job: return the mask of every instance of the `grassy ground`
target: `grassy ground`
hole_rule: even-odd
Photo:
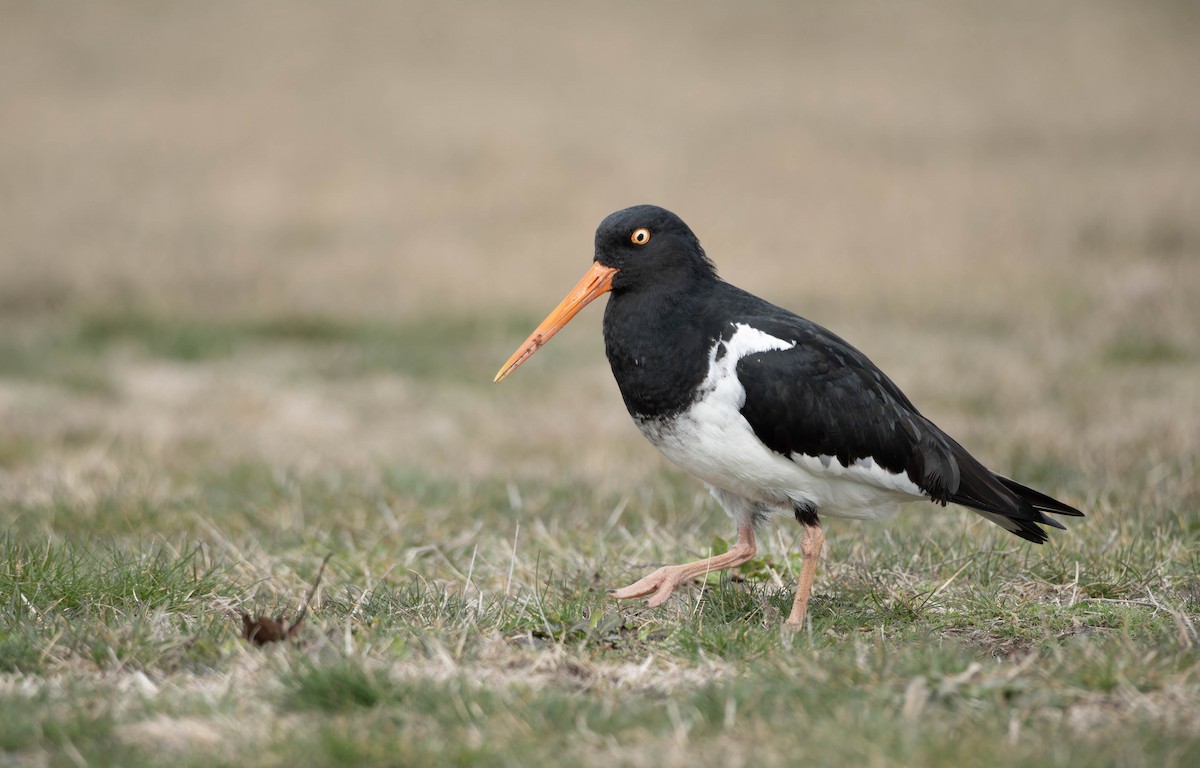
[[[874,5],[644,4],[589,9],[526,2],[504,5],[260,3],[232,14],[209,4],[15,5],[0,30],[0,562],[0,765],[685,765],[1196,765],[1200,759],[1200,101],[1190,95],[1200,58],[1200,19],[1188,3],[966,4],[886,10]],[[747,567],[690,587],[661,609],[614,603],[603,594],[655,568],[725,547],[732,528],[698,484],[658,459],[627,420],[605,364],[593,308],[501,387],[489,383],[496,368],[587,267],[592,227],[613,208],[640,201],[661,202],[690,220],[726,277],[833,327],[886,368],[926,413],[993,466],[1087,510],[1036,548],[959,509],[912,506],[887,525],[831,521],[807,632],[782,634],[799,555],[796,525],[779,524]],[[304,628],[293,642],[259,649],[241,639],[241,613],[294,616],[328,553],[333,553]]]

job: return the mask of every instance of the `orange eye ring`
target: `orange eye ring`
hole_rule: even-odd
[[[646,227],[641,227],[633,231],[630,238],[632,243],[639,246],[647,244],[652,236],[650,232]]]

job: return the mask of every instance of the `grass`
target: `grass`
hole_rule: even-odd
[[[727,549],[727,524],[696,482],[663,466],[638,473],[640,443],[599,430],[592,450],[628,461],[617,475],[640,478],[633,486],[590,480],[563,453],[533,455],[553,472],[464,474],[368,457],[309,467],[218,450],[255,436],[232,421],[202,442],[181,432],[159,453],[103,424],[53,416],[91,402],[107,412],[128,400],[142,370],[235,376],[236,385],[286,393],[304,387],[329,406],[355,393],[355,380],[326,372],[331,355],[370,368],[392,342],[421,363],[380,364],[369,376],[479,397],[475,371],[447,349],[497,356],[524,335],[519,322],[486,331],[470,316],[436,324],[439,330],[286,320],[213,324],[139,314],[92,316],[19,337],[30,358],[94,370],[112,383],[104,393],[67,386],[43,391],[41,378],[10,368],[9,386],[57,404],[41,427],[9,434],[4,456],[12,485],[0,510],[0,747],[15,760],[134,765],[242,764],[249,753],[267,764],[676,764],[699,757],[709,763],[785,765],[802,758],[826,764],[1191,765],[1200,755],[1196,706],[1200,701],[1200,529],[1193,514],[1200,496],[1200,467],[1194,455],[1113,453],[1086,472],[1052,440],[1004,443],[1013,474],[1083,505],[1089,515],[1038,548],[960,510],[915,506],[887,525],[832,523],[807,630],[793,636],[781,630],[800,560],[793,525],[777,525],[760,556],[732,573],[711,575],[660,609],[614,603],[604,593],[657,565]],[[293,617],[327,551],[333,556],[305,628],[294,643],[258,649],[240,638],[240,614]],[[538,375],[550,381],[508,394],[514,424],[526,423],[547,398],[569,413],[579,380],[553,359]],[[224,390],[200,389],[169,415],[197,409],[220,422]],[[375,400],[368,400],[354,435],[377,431]],[[437,417],[418,399],[397,424]],[[152,402],[121,423],[159,424]],[[317,445],[342,450],[337,429]]]
[[[492,346],[536,324],[533,315],[513,315],[506,317],[456,314],[391,324],[313,316],[218,320],[157,314],[127,308],[119,311],[93,311],[20,338],[0,338],[0,376],[62,386],[81,392],[111,393],[112,385],[97,360],[117,349],[132,355],[179,362],[201,363],[233,358],[237,353],[263,348],[300,347],[309,356],[313,373],[325,377],[357,377],[381,373],[398,373],[418,377],[471,379],[478,361]]]
[[[610,600],[605,593],[656,566],[727,549],[728,524],[695,481],[661,464],[646,465],[648,450],[633,433],[605,431],[620,403],[597,401],[604,378],[579,375],[560,359],[549,359],[526,388],[486,390],[459,353],[501,359],[526,331],[517,321],[486,330],[471,314],[421,327],[289,320],[213,323],[140,313],[88,316],[9,338],[33,360],[54,361],[44,374],[13,366],[0,380],[43,415],[35,425],[17,419],[4,447],[5,494],[0,515],[0,746],[12,760],[134,765],[236,765],[252,755],[265,764],[672,764],[787,765],[801,759],[833,765],[1192,765],[1200,756],[1200,637],[1195,626],[1200,612],[1200,467],[1194,453],[1150,448],[1140,430],[1087,459],[1043,432],[1015,432],[993,447],[1014,475],[1075,502],[1089,514],[1036,548],[961,510],[915,506],[884,526],[832,522],[807,631],[782,632],[799,561],[795,527],[785,521],[767,534],[761,555],[732,573],[709,576],[657,610]],[[325,553],[333,555],[305,628],[293,643],[259,649],[240,639],[241,614],[293,617]],[[325,420],[285,441],[263,441],[261,404],[305,392],[309,414],[345,406],[351,429]],[[404,442],[449,431],[450,463],[423,454],[408,463],[352,449],[354,441],[398,429]],[[1112,369],[1092,364],[1105,341],[1078,352],[1076,388],[1058,385],[1045,396],[1053,409]],[[74,368],[93,370],[110,383],[104,391],[43,384]],[[1194,373],[1193,361],[1129,370],[1156,384]],[[1030,406],[999,391],[993,418],[1005,420]],[[287,412],[267,410],[266,432],[288,431]],[[583,432],[600,469],[572,454]],[[472,446],[492,458],[482,471],[469,470]],[[574,415],[566,428],[538,416],[547,410]],[[966,400],[948,398],[964,415],[986,421]],[[942,341],[970,345],[975,328]],[[266,401],[232,396],[245,390],[271,393]],[[189,431],[186,419],[195,412],[208,428]],[[538,438],[505,442],[510,429]],[[330,372],[335,359],[359,373]]]
[[[658,611],[610,601],[602,590],[645,569],[626,562],[633,540],[646,537],[652,560],[685,558],[702,537],[607,523],[621,499],[583,488],[521,482],[525,513],[514,518],[508,484],[494,481],[468,486],[411,469],[315,476],[282,473],[260,463],[173,474],[169,485],[188,488],[150,518],[143,511],[161,504],[161,489],[133,482],[88,502],[58,502],[61,511],[7,508],[0,577],[3,749],[20,760],[50,755],[100,764],[238,764],[253,753],[269,764],[424,764],[675,763],[690,755],[728,764],[790,765],[799,756],[826,764],[950,764],[971,760],[1004,765],[1190,765],[1200,754],[1194,706],[1200,693],[1200,641],[1195,626],[1200,565],[1197,529],[1178,501],[1194,491],[1196,461],[1186,458],[1164,469],[1153,488],[1141,485],[1139,470],[1109,480],[1113,499],[1095,498],[1087,519],[1036,550],[954,509],[930,516],[915,508],[888,526],[832,526],[809,631],[793,636],[779,629],[790,603],[795,549],[767,552],[736,574],[708,580]],[[335,553],[317,602],[298,643],[258,650],[240,640],[237,612],[292,614],[325,550]],[[692,527],[687,481],[670,471],[651,482],[646,518]],[[384,507],[400,525],[384,525]],[[1140,510],[1130,517],[1116,501]]]

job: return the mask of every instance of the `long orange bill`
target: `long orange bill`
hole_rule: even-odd
[[[618,270],[614,268],[605,266],[596,261],[589,270],[567,296],[542,322],[501,368],[493,381],[500,382],[545,344],[581,310],[591,301],[610,290],[612,279]]]

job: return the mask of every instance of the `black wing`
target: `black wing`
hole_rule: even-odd
[[[774,451],[789,457],[793,454],[834,457],[844,466],[867,457],[891,473],[904,473],[935,502],[965,505],[1019,536],[1038,543],[1048,538],[1038,524],[1063,527],[1042,512],[1081,516],[1080,511],[990,471],[960,445],[919,413],[905,395],[862,353],[832,333],[807,320],[771,307],[776,312],[743,321],[778,338],[796,342],[794,348],[748,355],[738,362],[737,373],[747,395],[741,412],[759,438]]]

